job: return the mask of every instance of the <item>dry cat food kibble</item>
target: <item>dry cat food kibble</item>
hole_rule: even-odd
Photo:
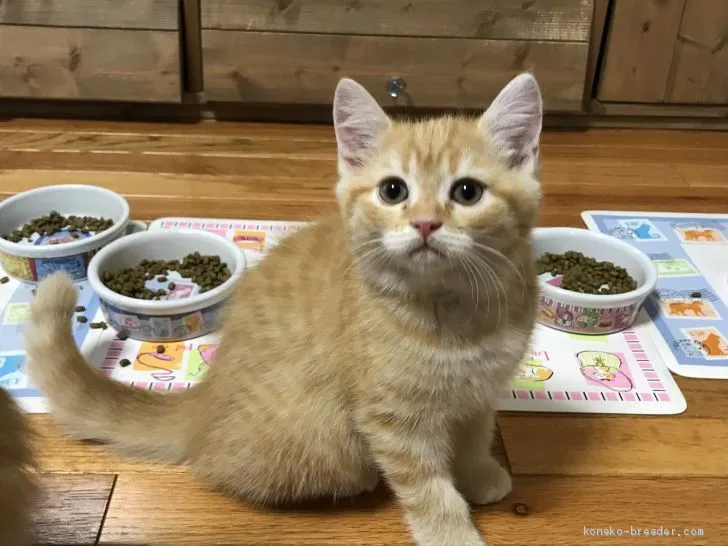
[[[621,294],[637,289],[637,283],[623,267],[617,266],[611,262],[600,262],[579,252],[569,251],[563,254],[545,253],[536,261],[538,274],[551,273],[552,276],[563,275],[562,281],[559,287],[570,291],[588,294]]]
[[[114,273],[108,271],[103,273],[102,280],[106,287],[122,295],[138,299],[151,300],[158,300],[169,294],[164,288],[151,289],[146,286],[147,281],[167,282],[170,272],[175,272],[185,279],[189,279],[200,287],[200,292],[204,293],[221,285],[231,277],[231,272],[226,263],[222,262],[220,256],[205,255],[195,252],[184,257],[181,261],[177,260],[166,261],[162,260],[142,260],[136,267],[126,268]],[[171,291],[178,285],[171,281],[166,287]]]
[[[37,233],[41,236],[48,236],[62,231],[67,230],[73,238],[79,238],[81,232],[92,233],[98,233],[110,228],[115,223],[111,219],[88,216],[78,216],[72,215],[67,217],[62,215],[56,211],[52,211],[49,215],[33,219],[18,229],[9,234],[4,236],[5,239],[15,243],[25,240],[31,243],[33,235]]]
[[[128,359],[121,359],[119,362],[119,363],[121,367],[126,367],[130,365],[131,365],[131,361]]]
[[[6,276],[4,276],[0,278],[0,284],[4,284],[8,283],[10,279]]]

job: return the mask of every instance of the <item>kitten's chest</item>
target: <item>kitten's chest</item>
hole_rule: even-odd
[[[386,354],[380,354],[377,368],[380,388],[389,390],[392,396],[407,400],[413,411],[424,410],[459,414],[477,409],[493,401],[499,394],[504,384],[513,373],[528,347],[528,334],[515,330],[510,331],[503,329],[483,337],[472,343],[454,344],[450,343],[426,344],[417,339],[402,339],[388,347]]]

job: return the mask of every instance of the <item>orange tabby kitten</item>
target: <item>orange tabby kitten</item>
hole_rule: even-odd
[[[0,386],[0,543],[4,546],[22,546],[30,543],[30,511],[36,492],[36,483],[31,470],[33,462],[28,442],[28,428],[21,413],[8,393]]]
[[[419,545],[484,545],[470,517],[469,503],[496,503],[511,490],[511,478],[490,454],[494,423],[492,406],[529,346],[535,317],[536,287],[529,240],[540,200],[540,188],[534,174],[542,119],[541,95],[534,77],[524,73],[509,83],[479,120],[444,118],[414,123],[391,120],[360,84],[342,79],[335,92],[334,111],[340,178],[336,191],[341,212],[289,236],[244,278],[229,308],[216,358],[204,382],[189,391],[165,395],[128,387],[106,378],[85,362],[72,340],[70,324],[77,293],[68,279],[58,274],[39,284],[27,338],[31,378],[47,393],[57,418],[79,436],[101,438],[125,453],[188,463],[196,475],[211,486],[254,503],[272,504],[324,496],[354,495],[375,488],[381,471],[403,507],[412,536]]]

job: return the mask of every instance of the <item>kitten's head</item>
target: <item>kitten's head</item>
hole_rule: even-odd
[[[334,103],[334,118],[338,149],[339,181],[337,185],[337,195],[353,252],[359,263],[374,269],[424,277],[442,274],[450,270],[495,259],[493,251],[503,253],[526,238],[535,221],[541,194],[535,174],[542,120],[541,94],[535,79],[530,74],[520,74],[508,84],[479,119],[446,117],[418,122],[401,122],[390,119],[365,89],[352,80],[342,80],[337,87]]]

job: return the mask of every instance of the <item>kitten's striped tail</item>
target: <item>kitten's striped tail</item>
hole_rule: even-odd
[[[195,403],[203,391],[198,387],[181,392],[165,394],[124,385],[103,375],[85,360],[73,339],[71,321],[77,299],[76,289],[69,277],[62,273],[56,273],[41,282],[37,287],[26,332],[27,369],[33,381],[47,395],[53,416],[80,438],[100,440],[126,454],[161,460],[178,462],[185,459]]]

